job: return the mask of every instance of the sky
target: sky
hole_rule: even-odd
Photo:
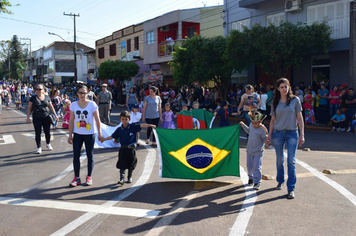
[[[18,5],[8,8],[15,14],[11,15],[0,12],[0,40],[11,40],[14,34],[20,38],[26,38],[31,39],[31,49],[34,51],[55,41],[63,41],[60,37],[47,34],[51,32],[59,35],[68,42],[73,42],[74,32],[74,22],[73,17],[66,16],[62,13],[81,15],[76,20],[77,41],[90,47],[95,48],[95,41],[110,35],[115,31],[134,24],[140,23],[171,11],[181,9],[198,8],[206,6],[212,6],[223,5],[223,0],[127,0],[62,0],[58,1],[48,0],[10,0],[11,5]],[[29,44],[30,40],[22,40],[20,42]]]

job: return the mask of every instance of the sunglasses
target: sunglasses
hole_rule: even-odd
[[[86,95],[88,93],[84,92],[77,92],[81,95]]]
[[[43,89],[37,88],[36,87],[36,91],[41,91]]]

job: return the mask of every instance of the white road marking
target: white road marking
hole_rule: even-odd
[[[309,171],[314,175],[328,184],[343,195],[345,197],[349,200],[356,206],[356,196],[354,195],[348,190],[339,184],[335,181],[330,179],[323,174],[321,172],[310,166],[304,162],[297,159],[296,158],[296,162],[303,167]]]
[[[161,234],[181,212],[183,212],[185,208],[186,207],[190,204],[191,200],[195,198],[198,194],[199,193],[194,191],[187,194],[189,195],[186,196],[174,207],[163,217],[159,220],[155,226],[145,235],[148,236],[156,236]]]
[[[110,206],[110,207],[102,205],[87,204],[77,203],[73,203],[65,201],[56,201],[44,200],[30,199],[18,198],[4,197],[0,197],[0,204],[4,204],[20,206],[38,207],[65,210],[72,211],[87,212],[101,214],[120,215],[136,217],[150,218],[154,218],[161,212],[159,211],[142,209],[138,209],[122,207],[116,207]]]
[[[122,200],[130,195],[143,186],[148,180],[153,170],[154,165],[156,157],[156,153],[154,149],[150,146],[144,145],[142,141],[139,143],[149,150],[144,164],[143,172],[140,177],[134,185],[130,188],[124,191],[123,193],[101,205],[101,206],[106,207],[111,207],[116,204],[120,205]],[[52,234],[50,236],[60,236],[65,235],[71,232],[94,217],[100,213],[94,213],[90,212],[86,213],[75,220],[66,225]],[[92,232],[95,228],[88,229]],[[90,233],[87,233],[83,235],[90,235]],[[100,220],[105,219],[104,217]],[[99,225],[101,224],[96,224]]]
[[[73,165],[71,164],[63,171],[58,175],[51,179],[45,182],[34,185],[26,189],[20,191],[14,194],[11,194],[10,197],[14,197],[13,198],[21,195],[34,189],[36,189],[46,185],[52,184],[60,180],[68,174],[73,171]],[[86,154],[84,149],[80,157],[80,163],[84,161],[86,158]]]
[[[0,143],[0,145],[11,144],[17,143],[16,142],[13,137],[12,135],[3,135],[3,138],[0,138],[0,141],[5,141],[2,143]]]
[[[22,135],[27,137],[34,138],[35,138],[35,134],[31,133],[22,133]],[[41,141],[45,141],[45,136],[43,133],[41,136]],[[53,133],[51,133],[51,136],[50,140],[54,140]]]
[[[232,227],[229,235],[232,236],[245,235],[249,220],[251,218],[253,211],[254,205],[257,199],[257,195],[255,190],[253,188],[249,188],[247,185],[248,181],[248,176],[245,170],[240,166],[241,178],[242,181],[245,187],[246,198],[245,199],[236,219],[235,222]]]
[[[26,116],[28,115],[24,113],[24,112],[11,109],[12,111],[22,116]]]

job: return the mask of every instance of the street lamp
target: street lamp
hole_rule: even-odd
[[[59,37],[71,47],[73,48],[74,56],[74,62],[75,66],[74,75],[74,80],[76,84],[77,82],[77,62],[76,47],[76,42],[74,42],[74,47],[71,45],[63,38],[59,35],[51,32],[48,32],[49,35],[55,35]]]

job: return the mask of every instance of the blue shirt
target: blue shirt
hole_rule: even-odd
[[[322,105],[327,105],[328,99],[329,98],[319,98],[319,104]],[[327,95],[328,97],[329,93],[328,89],[325,88],[324,92],[321,88],[319,91],[319,94],[322,96]]]
[[[336,114],[331,118],[337,121],[341,121],[341,120],[345,119],[345,115],[343,114],[341,114],[339,115]]]
[[[112,137],[115,139],[121,138],[120,139],[120,144],[125,146],[132,145],[137,143],[137,132],[140,132],[141,130],[140,124],[138,123],[132,123],[134,124],[130,124],[125,128],[122,126],[118,127],[115,131],[111,136]]]
[[[231,113],[230,109],[229,108],[225,110],[225,109],[221,108],[223,109],[218,110],[217,113],[220,117],[220,127],[229,126],[229,119],[228,121],[229,116]]]

